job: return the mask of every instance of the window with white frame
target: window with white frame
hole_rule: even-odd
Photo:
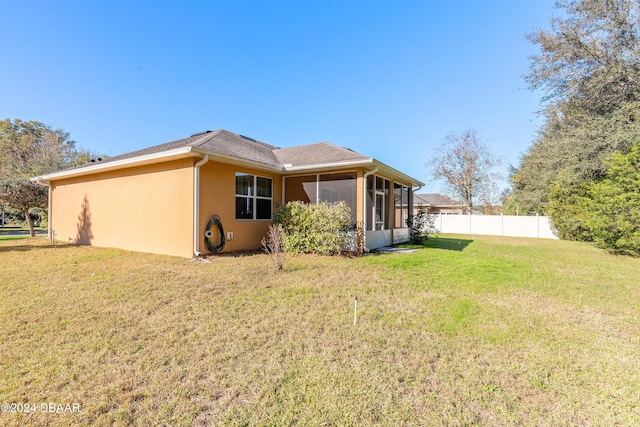
[[[236,219],[263,220],[268,220],[272,219],[272,179],[236,172]]]

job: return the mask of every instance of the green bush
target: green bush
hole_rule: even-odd
[[[553,225],[557,231],[558,237],[564,240],[591,241],[592,237],[588,227],[586,218],[587,214],[587,191],[588,183],[584,182],[579,184],[574,183],[563,173],[561,173],[551,187],[549,192],[548,213]]]
[[[324,255],[332,255],[337,254],[345,250],[347,239],[347,232],[351,227],[351,210],[344,201],[333,203],[324,202],[317,204],[309,204],[298,201],[293,201],[286,204],[277,206],[273,221],[284,230],[284,247],[286,252],[294,254],[305,253],[312,253]]]
[[[438,231],[434,224],[435,220],[435,216],[428,214],[426,210],[423,206],[419,206],[416,215],[409,215],[405,222],[410,229],[410,238],[411,242],[417,245],[423,245],[428,239],[430,234],[437,234]]]
[[[613,154],[607,163],[607,173],[605,179],[590,185],[588,189],[586,223],[595,241],[601,246],[617,253],[627,254],[636,256],[640,256],[640,144],[636,144],[627,155],[617,152]]]

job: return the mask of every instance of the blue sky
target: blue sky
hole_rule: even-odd
[[[539,124],[540,94],[528,91],[522,77],[527,72],[529,55],[536,51],[524,36],[536,28],[548,28],[549,19],[558,13],[551,0],[522,1],[504,0],[435,2],[427,1],[166,1],[140,2],[115,0],[49,1],[8,2],[3,6],[0,36],[4,52],[0,76],[0,118],[35,120],[65,129],[81,145],[103,154],[114,155],[186,137],[195,132],[223,128],[281,147],[328,141],[376,158],[424,182],[428,181],[426,162],[448,133],[474,128],[480,132],[495,155],[502,157],[504,170],[508,164],[515,164],[534,138]],[[435,182],[424,187],[421,192],[441,190]]]

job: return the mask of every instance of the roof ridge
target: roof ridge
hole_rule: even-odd
[[[340,146],[328,141],[323,141],[319,142],[294,146],[290,147],[281,148],[277,149],[282,151],[289,150],[295,150],[304,149],[305,147],[322,146],[328,146],[351,154],[352,155],[356,155],[361,157],[364,159],[374,159],[371,157],[363,154],[347,147]]]
[[[208,131],[204,133],[201,137],[197,139],[193,142],[189,144],[188,145],[188,146],[193,147],[200,148],[200,146],[218,135],[225,130],[221,129],[218,129],[214,131]]]
[[[287,147],[280,147],[276,148],[279,150],[298,149],[306,147],[322,145],[330,145],[337,148],[342,148],[330,142],[326,141],[322,141],[320,142],[310,143],[306,144],[298,145]]]
[[[259,145],[273,152],[275,150],[281,148],[271,144],[260,141],[250,137],[245,136],[235,132],[224,129],[216,129],[218,130],[208,132],[198,139],[189,145],[198,148],[202,145],[221,134],[225,133],[233,135],[241,138],[251,143]]]
[[[263,146],[271,151],[273,151],[277,149],[280,149],[280,147],[261,141],[248,136],[229,131],[226,132],[234,133],[238,136],[244,139],[249,141]]]

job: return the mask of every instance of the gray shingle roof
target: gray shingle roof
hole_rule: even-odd
[[[277,160],[273,153],[277,147],[228,131],[220,129],[215,131],[208,131],[192,135],[190,137],[122,154],[105,159],[100,163],[122,160],[164,152],[176,149],[190,147],[197,148],[215,153],[254,161],[274,166],[278,164]]]
[[[279,149],[274,150],[275,158],[282,164],[290,164],[294,166],[299,166],[346,161],[368,160],[367,157],[348,149],[336,146],[327,142],[313,144]]]
[[[461,204],[446,196],[441,194],[435,193],[428,194],[414,194],[414,204],[417,205],[421,204],[425,205],[436,206],[445,206],[452,205],[456,206]]]
[[[189,151],[196,150],[194,155],[205,154],[248,162],[257,166],[261,164],[270,169],[285,172],[289,170],[300,168],[308,168],[313,169],[319,167],[332,166],[337,163],[346,162],[362,162],[363,165],[376,163],[380,169],[384,167],[386,172],[417,185],[422,185],[422,183],[371,158],[365,156],[346,148],[339,147],[327,142],[286,148],[282,148],[225,130],[220,130],[202,132],[189,137],[107,158],[101,161],[56,172],[44,177],[36,177],[32,179],[58,179],[64,176],[92,173],[94,166],[99,170],[123,167],[138,161],[146,161],[163,158],[165,152],[169,156],[178,155],[188,155]],[[175,149],[177,153],[170,153]]]
[[[202,141],[196,142],[193,146],[200,149],[223,155],[229,156],[273,166],[279,166],[279,162],[274,154],[274,150],[278,149],[278,147],[244,136],[224,130],[219,130],[211,133],[212,136],[207,138],[205,134]]]
[[[181,148],[191,147],[218,154],[256,162],[276,167],[286,164],[299,166],[348,161],[368,160],[369,158],[346,148],[339,147],[327,142],[286,148],[281,148],[241,135],[221,129],[214,131],[208,131],[196,134],[186,138],[107,158],[102,163],[122,160],[159,153]]]

